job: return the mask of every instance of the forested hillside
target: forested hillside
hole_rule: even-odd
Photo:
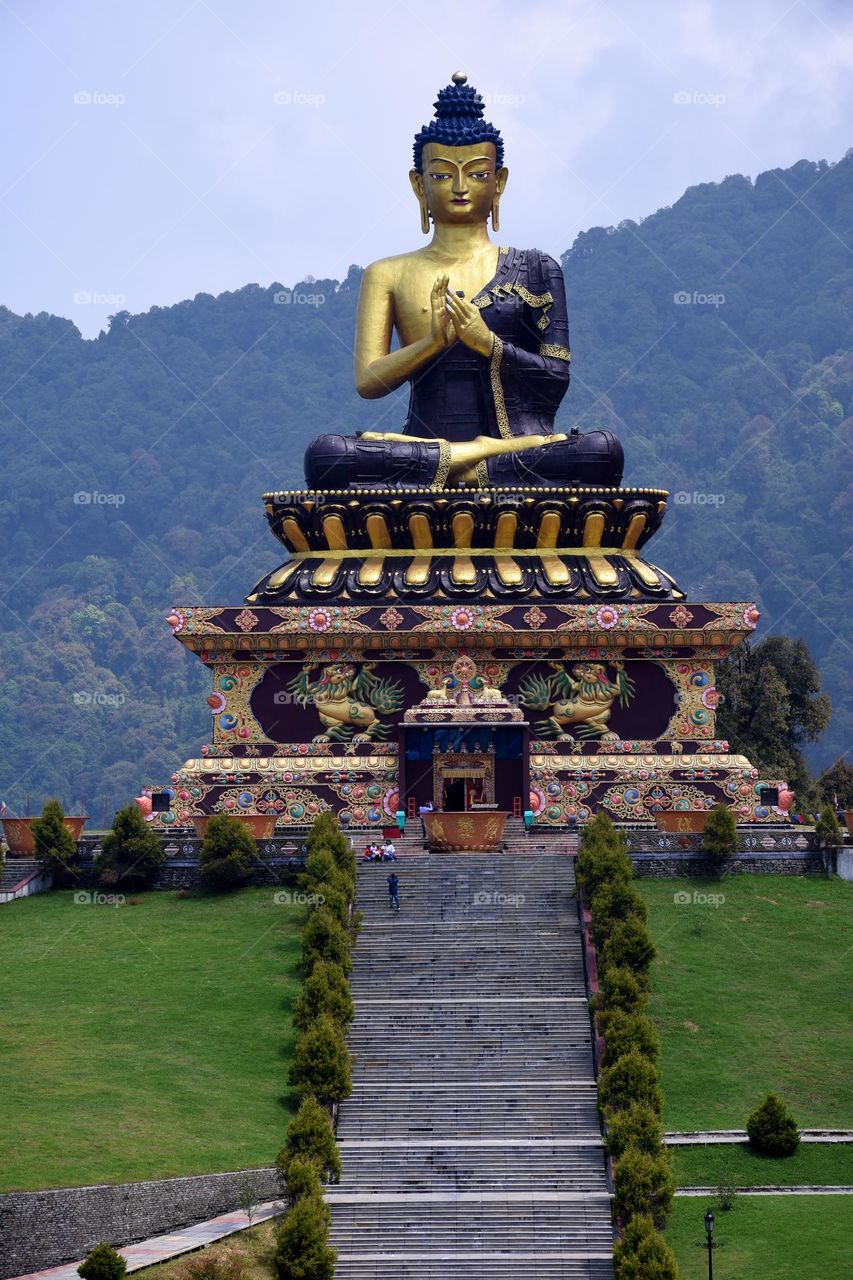
[[[285,291],[279,283],[113,318],[109,332],[85,342],[70,321],[45,314],[20,318],[0,307],[0,410],[5,478],[1,498],[3,635],[0,641],[0,798],[17,811],[55,791],[69,805],[81,797],[96,820],[126,800],[142,782],[163,781],[207,736],[204,669],[174,642],[163,619],[174,602],[234,603],[282,557],[263,520],[260,493],[300,482],[303,446],[321,430],[400,426],[403,393],[380,402],[359,402],[351,386],[351,346],[360,270],[353,267],[346,281],[307,281]],[[564,256],[572,324],[573,382],[561,414],[561,424],[613,425],[626,447],[628,484],[664,485],[678,495],[650,554],[696,597],[757,599],[768,630],[802,636],[813,650],[836,711],[813,762],[824,766],[853,742],[853,700],[849,694],[853,429],[853,158],[832,165],[803,162],[789,169],[692,188],[674,205],[641,222],[583,232]]]

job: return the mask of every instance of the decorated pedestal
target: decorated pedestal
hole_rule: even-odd
[[[293,555],[239,606],[176,608],[169,618],[175,637],[211,671],[212,741],[174,773],[167,790],[168,809],[151,817],[159,827],[185,826],[215,811],[274,816],[279,826],[304,825],[328,809],[357,826],[386,826],[401,808],[413,819],[423,805],[446,811],[532,813],[541,826],[584,822],[601,806],[621,821],[653,823],[659,813],[704,813],[721,800],[743,821],[772,818],[759,793],[769,783],[717,736],[715,665],[755,628],[759,613],[751,603],[687,602],[672,578],[640,555],[666,510],[663,490],[567,490],[347,493],[267,496],[267,515]]]

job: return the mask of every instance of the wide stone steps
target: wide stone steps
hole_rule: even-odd
[[[558,1191],[601,1191],[601,1149],[542,1142],[532,1145],[503,1145],[499,1139],[477,1145],[428,1146],[390,1145],[394,1139],[372,1145],[342,1146],[344,1173],[338,1191],[379,1192],[491,1192],[499,1190],[514,1191],[523,1185],[525,1190]],[[513,1143],[513,1135],[507,1135],[506,1142]]]
[[[606,1251],[613,1247],[609,1200],[605,1192],[595,1199],[587,1195],[569,1199],[516,1198],[474,1199],[429,1200],[372,1196],[350,1204],[332,1194],[329,1198],[333,1206],[332,1245],[343,1253],[427,1252],[426,1243],[436,1253],[460,1251],[498,1253],[511,1250],[582,1252]]]
[[[351,1098],[340,1110],[337,1134],[341,1140],[361,1138],[418,1139],[491,1139],[503,1136],[509,1141],[557,1136],[566,1139],[600,1140],[595,1088],[591,1082],[576,1084],[549,1082],[545,1088],[537,1082],[524,1078],[514,1081],[487,1084],[481,1081],[444,1085],[440,1082],[427,1086],[405,1085],[377,1090],[374,1085],[356,1084]]]
[[[339,1255],[336,1276],[354,1280],[460,1280],[461,1275],[467,1280],[613,1280],[613,1271],[609,1253],[599,1258],[561,1253],[534,1253],[515,1251],[506,1254],[458,1252],[448,1257],[436,1244],[436,1253],[400,1254],[384,1252],[380,1255]]]
[[[522,836],[519,822],[510,840],[517,854],[402,854],[397,864],[360,864],[357,905],[363,916],[351,977],[357,1012],[349,1039],[353,1057],[353,1094],[340,1106],[337,1129],[343,1165],[342,1182],[327,1192],[333,1215],[332,1242],[339,1251],[336,1280],[459,1280],[459,1276],[497,1280],[612,1280],[610,1201],[595,1096],[589,1015],[571,860],[548,853]],[[388,910],[387,877],[393,868],[400,880],[401,911]]]

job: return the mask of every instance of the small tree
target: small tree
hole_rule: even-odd
[[[252,875],[254,862],[257,856],[257,847],[254,839],[239,819],[227,814],[220,814],[211,818],[200,847],[200,869],[202,882],[206,887],[220,891],[232,890],[247,885]]]
[[[799,1146],[800,1138],[796,1122],[782,1101],[775,1095],[771,1093],[750,1116],[747,1122],[747,1131],[750,1144],[757,1152],[774,1157],[785,1157],[793,1155]]]
[[[631,970],[624,966],[606,966],[601,974],[599,991],[592,999],[593,1008],[602,1012],[621,1009],[627,1012],[640,1013],[644,1011],[648,1000],[647,983],[641,982]]]
[[[821,849],[830,849],[839,847],[843,842],[841,828],[834,810],[830,804],[825,804],[821,806],[818,820],[815,827],[815,836],[817,847]]]
[[[44,805],[41,817],[32,822],[32,831],[36,848],[36,856],[46,864],[46,869],[53,873],[54,887],[66,887],[74,882],[79,874],[76,842],[64,823],[64,810],[58,799],[52,797]]]
[[[334,1023],[346,1029],[354,1018],[355,1010],[347,977],[340,967],[328,961],[318,960],[305,980],[300,994],[294,1003],[293,1020],[298,1030],[304,1030],[319,1016],[327,1015]]]
[[[290,1124],[285,1145],[279,1151],[276,1158],[277,1174],[280,1188],[286,1186],[287,1169],[291,1160],[297,1158],[310,1158],[315,1165],[321,1178],[328,1182],[338,1182],[341,1175],[341,1163],[329,1113],[313,1095],[309,1094],[304,1097],[296,1114]]]
[[[290,1075],[290,1082],[297,1087],[302,1095],[314,1094],[319,1101],[328,1107],[348,1096],[352,1089],[350,1058],[343,1032],[328,1016],[320,1016],[297,1039]]]
[[[648,1215],[657,1229],[663,1229],[675,1190],[675,1184],[668,1157],[665,1153],[653,1156],[629,1146],[614,1165],[614,1209],[617,1217],[626,1227],[636,1215]]]
[[[301,876],[302,887],[310,894],[316,893],[319,883],[330,885],[349,900],[353,898],[355,893],[355,873],[351,876],[346,868],[342,868],[335,858],[331,850],[324,844],[315,844],[308,854],[305,869]]]
[[[723,864],[737,852],[738,843],[735,818],[731,810],[721,803],[714,806],[708,816],[703,835],[703,847],[706,853],[719,865]]]
[[[656,952],[654,943],[647,927],[640,918],[632,916],[627,919],[614,922],[602,950],[602,961],[605,969],[610,968],[626,967],[633,972],[640,982],[644,981]]]
[[[599,1107],[602,1111],[626,1109],[636,1102],[661,1114],[663,1101],[659,1086],[657,1070],[653,1064],[636,1050],[632,1050],[615,1061],[613,1065],[602,1069],[598,1082],[598,1095]]]
[[[101,1242],[91,1250],[87,1256],[77,1269],[79,1275],[85,1280],[121,1280],[126,1275],[127,1267],[126,1260],[108,1242]]]
[[[602,1060],[604,1066],[610,1066],[620,1057],[634,1049],[651,1061],[656,1063],[659,1052],[659,1040],[656,1029],[649,1018],[641,1014],[627,1013],[622,1010],[614,1010],[610,1015],[602,1019],[600,1026],[604,1039],[604,1052]]]
[[[157,835],[147,824],[137,805],[132,803],[117,812],[110,832],[104,837],[101,854],[96,865],[104,881],[111,883],[122,883],[133,889],[145,887],[153,881],[165,858],[160,840]]]
[[[236,1185],[239,1206],[246,1215],[250,1226],[251,1227],[260,1198],[259,1187],[256,1177],[248,1172],[237,1176]]]
[[[323,881],[303,882],[305,893],[309,895],[311,906],[324,906],[334,915],[340,925],[345,929],[349,929],[351,918],[350,907],[351,897],[349,893],[340,887],[338,883],[331,883]]]
[[[321,960],[329,961],[339,966],[347,974],[351,971],[350,940],[348,933],[330,909],[322,905],[312,910],[304,927],[302,936],[303,962],[306,973],[310,973],[317,962]]]
[[[288,1210],[277,1233],[274,1263],[277,1280],[334,1280],[337,1252],[328,1245],[331,1222],[331,1211],[319,1195],[309,1195],[301,1198]]]
[[[607,1113],[607,1135],[605,1141],[606,1154],[616,1160],[630,1147],[653,1156],[660,1154],[662,1145],[662,1125],[659,1115],[648,1107],[637,1102],[620,1111]]]
[[[675,1257],[662,1235],[656,1230],[651,1217],[646,1214],[637,1214],[631,1220],[624,1232],[623,1238],[614,1247],[614,1268],[615,1280],[678,1280],[678,1270]]]

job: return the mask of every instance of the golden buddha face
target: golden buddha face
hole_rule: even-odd
[[[456,147],[430,142],[424,146],[422,156],[423,173],[411,170],[409,176],[413,190],[419,201],[425,200],[431,218],[435,224],[466,225],[486,222],[494,201],[503,193],[508,175],[507,167],[496,170],[496,149],[492,142],[482,142]]]

